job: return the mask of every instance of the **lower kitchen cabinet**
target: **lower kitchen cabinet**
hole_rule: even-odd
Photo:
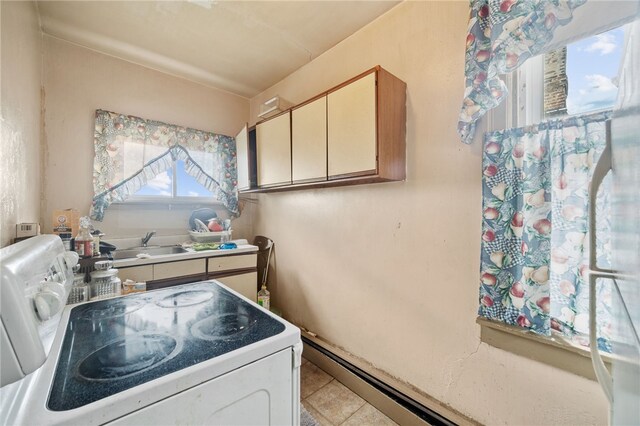
[[[122,268],[118,268],[118,276],[123,282],[128,279],[137,282],[145,282],[153,280],[153,265],[145,265],[143,266],[138,266]]]
[[[251,300],[256,302],[257,296],[257,253],[248,253],[246,254],[222,256],[176,261],[119,268],[119,276],[122,281],[129,279],[138,282],[146,282],[147,290],[151,290],[210,279],[216,279]]]
[[[204,259],[196,259],[194,260],[188,260],[155,264],[153,266],[153,279],[158,280],[184,276],[195,275],[200,274],[204,275],[206,272],[206,263]]]
[[[240,270],[254,268],[257,266],[257,255],[255,253],[241,255],[227,256],[212,257],[208,259],[208,269],[209,276],[218,272]]]
[[[219,277],[211,277],[225,285],[249,299],[255,302],[257,301],[257,292],[256,288],[257,278],[257,272],[255,271]]]
[[[220,257],[213,257],[208,259],[208,278],[217,280],[251,300],[255,302],[257,299],[257,253],[250,254]]]

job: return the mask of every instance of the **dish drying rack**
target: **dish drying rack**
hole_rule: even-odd
[[[225,229],[222,231],[210,231],[207,225],[199,219],[194,219],[195,229],[189,231],[189,234],[192,240],[199,243],[208,243],[227,242],[231,240],[232,231],[231,228],[231,220],[229,219],[222,220],[216,219],[211,219],[216,221]]]

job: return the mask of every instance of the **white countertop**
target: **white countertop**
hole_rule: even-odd
[[[257,252],[259,247],[247,244],[239,244],[236,249],[221,250],[219,249],[213,250],[195,251],[192,249],[187,249],[188,251],[183,253],[159,255],[155,255],[148,258],[135,258],[114,260],[112,265],[116,268],[139,266],[150,264],[153,264],[196,259],[223,256],[227,256]]]

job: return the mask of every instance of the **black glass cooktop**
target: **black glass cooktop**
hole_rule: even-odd
[[[212,282],[202,282],[81,305],[72,309],[60,353],[48,402],[48,408],[54,411],[62,411],[77,408],[155,379],[281,333],[286,328],[283,324],[249,303],[233,295]]]

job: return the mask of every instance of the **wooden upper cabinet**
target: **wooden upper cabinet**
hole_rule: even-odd
[[[280,115],[256,125],[257,186],[264,187],[284,185],[291,183],[291,131],[290,112],[288,111]]]
[[[249,158],[248,135],[248,128],[246,124],[236,137],[235,136],[236,142],[237,175],[238,173],[237,186],[238,190],[246,190],[250,188],[249,169]]]
[[[376,117],[376,73],[371,73],[328,94],[327,98],[328,146],[328,174],[330,178],[336,178],[375,173],[377,168]]]
[[[320,98],[293,109],[291,118],[292,122],[292,179],[294,183],[322,181],[327,179],[327,99],[325,95]]]
[[[405,180],[406,173],[406,84],[382,68],[377,66],[295,107],[283,114],[256,124],[257,191],[275,191]]]

